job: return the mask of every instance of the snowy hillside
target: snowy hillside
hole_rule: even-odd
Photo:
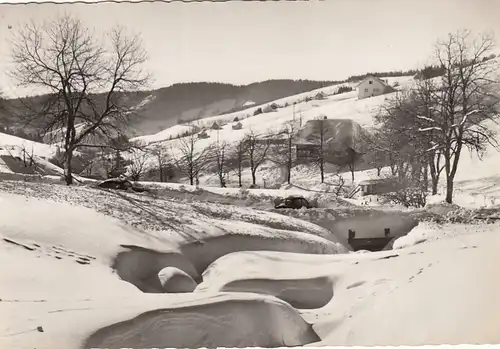
[[[348,84],[339,84],[280,99],[264,105],[256,105],[242,111],[202,119],[194,125],[201,127],[209,127],[206,131],[208,138],[196,140],[196,150],[201,151],[217,141],[225,141],[233,145],[244,138],[245,134],[250,131],[260,134],[266,134],[270,132],[280,132],[286,124],[294,119],[302,125],[319,117],[326,116],[330,119],[349,119],[357,123],[364,128],[370,128],[374,126],[373,116],[381,105],[390,95],[385,95],[359,100],[355,90],[351,92],[336,94],[339,88]],[[178,150],[180,139],[168,140],[184,132],[188,126],[175,126],[153,135],[131,139],[141,144],[159,143],[168,150]],[[413,82],[413,77],[397,77],[387,79],[390,85],[397,84],[401,87],[407,86]],[[254,115],[255,111],[274,103],[279,106],[277,110]],[[242,123],[242,129],[234,130],[231,125],[236,118]],[[221,126],[220,130],[209,129],[214,122]],[[318,94],[322,95],[322,99],[317,99]],[[350,84],[354,88],[355,84]]]
[[[365,127],[373,126],[373,114],[378,106],[384,101],[387,95],[370,98],[358,101],[356,91],[335,95],[339,87],[348,85],[354,88],[355,84],[339,84],[284,98],[262,105],[256,105],[242,111],[202,119],[196,124],[200,126],[209,126],[216,122],[221,125],[226,124],[219,132],[220,139],[230,142],[237,141],[246,131],[251,130],[259,134],[265,133],[269,130],[279,130],[288,121],[293,120],[294,104],[295,102],[295,116],[297,120],[302,117],[303,122],[325,115],[330,119],[351,119]],[[401,87],[406,86],[412,82],[412,77],[398,77],[394,78],[386,78],[392,86],[396,83]],[[253,115],[255,111],[273,103],[282,106],[274,112]],[[235,118],[240,119],[244,129],[237,131],[232,131],[231,124]],[[327,96],[322,100],[315,100],[314,97],[321,93]],[[215,141],[214,136],[202,142],[210,143]],[[170,134],[166,132],[166,136],[163,140],[167,141]],[[155,134],[154,141],[161,141]],[[209,131],[209,135],[213,136],[215,131]],[[149,136],[144,136],[140,138],[146,140]],[[309,97],[314,100],[306,101]]]
[[[7,148],[14,147],[20,149],[26,149],[27,152],[31,154],[32,153],[40,157],[47,159],[53,156],[56,152],[56,147],[46,144],[33,141],[2,133],[0,133],[0,147]]]

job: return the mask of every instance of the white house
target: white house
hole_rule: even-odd
[[[356,85],[357,90],[358,94],[358,99],[362,99],[366,98],[380,95],[393,92],[396,90],[392,87],[385,81],[379,78],[372,76],[368,76]]]

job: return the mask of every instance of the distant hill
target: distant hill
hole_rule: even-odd
[[[260,104],[327,86],[336,83],[331,81],[288,80],[269,80],[239,87],[231,84],[202,82],[192,83],[182,83],[155,90],[129,93],[125,95],[127,107],[135,109],[137,115],[132,118],[131,123],[130,135],[140,135],[156,133],[179,123],[203,118],[247,108],[249,103]],[[29,128],[21,127],[21,122],[26,111],[26,105],[39,106],[47,96],[39,96],[16,100],[6,100],[6,110],[0,110],[0,127],[8,127],[14,129],[21,129],[27,133],[34,133],[39,132],[40,125],[33,125]],[[96,95],[96,100],[102,100],[105,95]]]

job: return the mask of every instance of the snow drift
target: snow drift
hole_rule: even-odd
[[[141,314],[131,319],[105,327],[92,334],[85,343],[84,348],[146,348],[150,347],[193,348],[206,347],[210,348],[223,347],[281,347],[298,346],[318,341],[318,337],[310,325],[303,320],[298,312],[285,303],[271,297],[252,295],[227,294],[210,299],[206,299],[203,304],[160,309]]]

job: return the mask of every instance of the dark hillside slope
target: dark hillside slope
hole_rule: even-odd
[[[152,134],[181,122],[199,119],[229,112],[242,107],[249,101],[260,104],[333,84],[336,82],[300,80],[269,80],[244,86],[238,86],[229,84],[200,82],[175,84],[171,86],[151,91],[134,92],[125,94],[126,105],[136,111],[130,122],[131,129],[129,133],[136,135]],[[0,110],[0,126],[8,126],[14,128],[21,128],[21,121],[26,121],[26,104],[37,110],[47,96],[38,96],[17,100],[6,100],[6,111]],[[42,124],[34,124],[24,130],[35,133],[41,128]],[[100,94],[95,96],[97,103],[103,100],[104,95]]]

